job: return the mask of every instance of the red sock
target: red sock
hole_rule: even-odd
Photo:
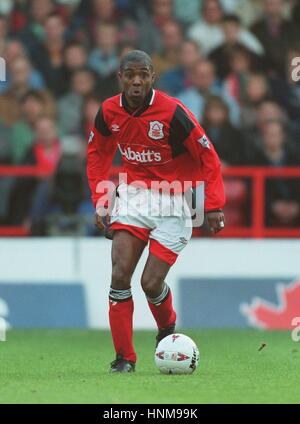
[[[133,328],[133,314],[134,306],[132,298],[129,299],[121,302],[119,302],[112,300],[109,301],[109,317],[111,332],[116,353],[116,354],[120,355],[125,359],[129,361],[136,362],[136,355],[134,350],[132,338]]]
[[[154,304],[149,301],[148,302],[151,311],[159,329],[165,328],[170,326],[171,325],[175,325],[176,319],[176,313],[173,307],[172,302],[172,296],[170,288],[169,291],[166,297],[162,302],[158,304]]]

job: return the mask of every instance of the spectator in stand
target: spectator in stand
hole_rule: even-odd
[[[246,90],[247,82],[251,73],[252,72],[257,71],[255,64],[253,60],[253,56],[245,47],[241,46],[237,46],[233,48],[229,56],[229,61],[230,65],[229,69],[229,73],[223,82],[223,86],[226,91],[230,96],[234,98],[236,102],[240,103],[246,96]]]
[[[24,94],[29,90],[30,86],[29,79],[30,81],[31,66],[27,59],[21,57],[15,59],[10,65],[10,73],[11,85],[10,89],[5,91],[5,93],[0,96],[0,119],[5,125],[10,126],[18,119],[19,115],[19,101]]]
[[[10,65],[10,87],[4,94],[0,95],[0,119],[4,124],[8,126],[12,126],[20,117],[20,102],[23,97],[27,92],[31,90],[31,82],[30,84],[32,68],[28,60],[24,57],[17,57]],[[45,90],[43,90],[43,95],[50,100],[52,96]]]
[[[249,27],[252,23],[256,21],[261,14],[262,10],[262,0],[220,0],[222,6],[225,13],[232,14],[237,14],[245,26]]]
[[[204,0],[202,10],[202,18],[200,19],[190,27],[187,34],[189,38],[197,42],[202,53],[205,55],[209,54],[213,49],[222,44],[224,38],[223,33],[221,26],[222,21],[223,17],[223,13],[221,5],[219,0]]]
[[[257,110],[256,121],[256,127],[260,132],[265,124],[270,121],[279,121],[283,125],[288,125],[288,118],[286,113],[282,107],[279,104],[272,100],[268,99],[268,100],[263,101]]]
[[[35,124],[35,140],[31,148],[22,162],[22,164],[37,166],[43,174],[41,177],[31,177],[24,179],[17,179],[12,193],[9,217],[12,225],[21,225],[25,223],[29,227],[32,223],[27,220],[31,210],[31,221],[33,218],[34,224],[41,224],[41,220],[45,215],[48,205],[51,178],[54,174],[61,157],[61,148],[60,141],[58,137],[55,122],[51,119],[47,117],[40,117]]]
[[[175,21],[169,21],[164,23],[161,29],[162,39],[162,52],[155,52],[152,56],[153,65],[158,78],[162,73],[167,71],[171,69],[178,64],[179,58],[179,54],[180,46],[182,42],[183,38],[181,29],[179,24]]]
[[[266,207],[266,225],[271,226],[294,226],[300,224],[300,202],[299,179],[285,178],[269,178],[266,183],[266,199],[265,203]],[[256,166],[269,166],[273,167],[286,166],[300,166],[300,161],[299,157],[287,141],[287,135],[281,122],[277,121],[269,121],[262,126],[261,131],[261,148],[256,150],[252,164]]]
[[[42,116],[36,121],[35,128],[35,138],[33,146],[24,161],[24,162],[34,164],[41,170],[44,176],[48,177],[54,174],[61,157],[61,143],[59,139],[56,124],[54,120],[46,116]]]
[[[73,73],[77,70],[87,66],[87,62],[88,52],[85,46],[81,43],[77,41],[71,41],[66,44],[64,48],[63,57],[63,62],[62,77],[64,85],[64,88],[61,93],[61,96],[65,94],[70,88],[70,84]]]
[[[88,62],[90,67],[98,74],[100,78],[104,79],[108,77],[112,74],[117,72],[118,68],[118,56],[117,52],[118,36],[118,29],[116,25],[110,24],[99,24],[97,28],[96,44],[95,48],[91,51]]]
[[[220,97],[212,96],[207,101],[204,112],[203,127],[213,143],[216,150],[221,160],[222,167],[243,165],[244,161],[244,143],[241,131],[236,128],[230,123],[229,116],[229,109],[226,103]],[[225,182],[225,189],[227,201],[225,208],[227,223],[232,226],[237,225],[246,225],[249,220],[247,206],[248,202],[247,193],[247,183],[243,179],[227,178]]]
[[[30,20],[29,27],[35,35],[40,42],[45,41],[46,35],[44,26],[48,17],[55,12],[55,2],[52,0],[30,0]]]
[[[284,4],[283,0],[264,0],[264,17],[252,26],[252,31],[263,45],[265,52],[265,62],[269,75],[278,76],[284,76],[285,68],[285,59],[289,47],[299,40],[300,36],[300,32],[299,28],[295,27],[291,20],[287,20],[284,16]]]
[[[62,17],[56,13],[52,13],[46,18],[44,26],[46,39],[43,43],[36,45],[35,50],[31,57],[32,62],[35,66],[42,74],[46,82],[47,86],[56,97],[60,95],[64,88],[63,77],[63,57],[65,41],[64,35],[66,28]]]
[[[203,121],[203,114],[206,101],[211,95],[216,95],[222,97],[224,101],[228,104],[230,112],[230,122],[238,127],[240,121],[239,119],[240,115],[239,106],[232,97],[230,97],[222,87],[216,77],[214,65],[209,60],[200,60],[194,66],[191,73],[192,86],[179,94],[178,97],[194,114],[198,120]]]
[[[223,165],[242,165],[244,161],[243,154],[243,138],[241,132],[231,124],[229,117],[229,107],[221,97],[215,96],[208,97],[205,107],[203,117],[203,126],[206,132],[213,144],[220,158]]]
[[[98,33],[97,29],[100,24],[107,24],[116,26],[118,30],[118,43],[128,43],[137,44],[139,37],[139,30],[137,24],[129,17],[122,13],[120,9],[117,8],[115,0],[92,0],[92,8],[91,13],[87,16],[86,21],[86,32],[91,35],[92,43],[93,44],[97,43]]]
[[[15,59],[19,57],[27,57],[28,59],[27,52],[24,46],[18,39],[11,37],[10,39],[5,42],[2,56],[5,57],[6,65],[9,71],[9,68],[11,64],[14,60]]]
[[[27,18],[28,10],[28,5],[26,0],[17,0],[19,1],[14,1],[14,6],[9,16],[10,20],[10,25],[12,33],[16,34],[21,32],[25,30],[24,29],[28,24],[28,16]]]
[[[46,40],[45,28],[45,24],[46,20],[51,13],[55,12],[55,5],[53,0],[31,0],[29,3],[29,14],[27,17],[24,8],[21,13],[25,19],[26,25],[22,24],[23,29],[20,33],[21,39],[24,45],[28,50],[31,57],[35,54],[35,50],[38,45],[44,43]]]
[[[81,133],[82,109],[85,97],[95,92],[96,88],[96,78],[94,72],[86,68],[74,71],[71,82],[71,88],[69,92],[59,100],[58,104],[59,120],[59,125],[60,129],[64,135],[80,135]]]
[[[242,28],[239,18],[235,15],[225,15],[222,22],[222,26],[224,34],[224,42],[209,54],[209,59],[215,64],[219,78],[223,79],[223,78],[227,77],[230,71],[230,64],[231,54],[234,49],[242,46],[249,51],[249,55],[253,55],[253,60],[259,61],[259,56],[263,55],[263,48],[256,38],[248,31]]]
[[[254,73],[249,75],[246,83],[245,92],[245,97],[241,101],[241,119],[242,127],[246,128],[250,128],[254,126],[256,121],[257,111],[258,107],[265,101],[271,98],[269,85],[267,79],[265,75],[260,73]]]
[[[115,94],[119,91],[119,83],[117,74],[119,65],[118,50],[118,27],[114,24],[105,23],[103,24],[99,24],[97,31],[98,34],[96,47],[90,53],[88,61],[89,65],[98,75],[98,86],[101,97],[102,100]]]
[[[41,117],[36,124],[36,139],[32,150],[27,157],[28,162],[30,161],[43,171],[43,177],[36,181],[36,185],[32,194],[32,200],[26,225],[30,227],[31,233],[34,235],[46,235],[46,220],[47,212],[49,212],[52,194],[52,186],[55,175],[62,157],[61,143],[58,137],[56,125],[54,121],[46,117]]]
[[[285,128],[289,128],[289,123],[287,115],[283,109],[277,103],[273,101],[268,99],[268,100],[263,101],[257,109],[256,118],[255,124],[251,127],[247,128],[243,127],[243,131],[245,142],[245,153],[246,163],[250,163],[254,164],[255,158],[255,152],[261,148],[262,143],[261,139],[261,135],[263,131],[263,127],[269,122],[273,121],[277,121],[281,123]],[[288,129],[286,133],[289,133],[289,138],[288,136],[289,143],[294,143],[293,139],[291,138]]]
[[[153,0],[151,3],[151,9],[150,14],[145,8],[141,7],[138,8],[138,17],[140,29],[139,45],[140,49],[146,52],[151,55],[156,52],[161,52],[163,47],[162,48],[161,30],[164,24],[169,21],[174,20],[173,7],[173,0]]]
[[[190,77],[191,71],[194,66],[201,58],[201,55],[197,43],[191,40],[186,40],[181,43],[179,54],[179,61],[178,65],[168,71],[164,72],[159,79],[157,83],[157,87],[162,90],[173,96],[177,95],[181,92],[190,87],[192,84]]]
[[[258,39],[246,28],[242,24],[240,19],[237,15],[233,14],[225,15],[222,23],[222,27],[224,36],[224,46],[229,45],[239,44],[243,46],[256,55],[261,56],[264,54],[264,49],[262,45]]]
[[[57,5],[56,11],[62,16],[64,21],[66,25],[66,32],[65,34],[66,40],[75,40],[84,44],[87,45],[89,40],[88,41],[87,33],[84,26],[84,14],[80,13],[80,0],[55,0]],[[90,3],[85,0],[85,6]],[[89,6],[84,8],[89,10]]]
[[[86,65],[87,59],[87,50],[85,46],[81,43],[76,41],[71,41],[67,43],[66,43],[64,47],[64,65],[67,69],[69,71],[68,76],[70,76],[74,70],[81,68]]]
[[[55,105],[49,93],[41,91],[28,91],[23,97],[20,102],[20,111],[21,109],[20,119],[12,126],[11,133],[11,147],[12,163],[17,164],[22,162],[28,151],[32,146],[35,135],[35,124],[42,115],[47,116],[53,119],[56,113]]]
[[[3,57],[5,57],[6,63],[6,81],[0,84],[0,93],[7,91],[11,86],[11,65],[15,59],[19,58],[23,58],[28,59],[24,47],[21,42],[15,39],[12,39],[6,43]],[[30,89],[39,90],[45,88],[45,83],[41,73],[32,67],[32,64],[30,64],[30,68],[29,85]]]
[[[260,144],[255,152],[255,157],[252,163],[259,166],[267,165],[268,166],[288,166],[299,165],[299,159],[293,148],[291,143],[288,141],[288,137],[283,124],[279,121],[273,120],[269,120],[260,127]]]
[[[224,13],[229,14],[236,14],[241,20],[243,24],[247,27],[253,23],[261,13],[262,8],[261,1],[263,0],[220,0],[220,4]],[[194,23],[197,19],[202,21],[203,0],[190,0],[186,1],[180,0],[174,0],[175,13],[176,19],[185,24]]]

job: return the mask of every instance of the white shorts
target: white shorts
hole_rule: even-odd
[[[136,187],[122,183],[118,187],[114,206],[111,215],[110,226],[110,230],[126,230],[147,243],[150,239],[150,252],[171,265],[175,262],[180,252],[186,245],[190,239],[192,234],[192,226],[191,213],[186,201],[185,197],[182,193],[171,195],[167,193],[162,193],[154,190]]]

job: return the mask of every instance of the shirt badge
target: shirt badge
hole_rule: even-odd
[[[163,139],[164,137],[163,127],[164,127],[163,123],[162,123],[158,121],[150,121],[149,126],[148,136],[152,139],[156,140]]]
[[[91,131],[88,141],[88,144],[91,143],[95,135],[93,131]]]
[[[202,137],[198,139],[198,142],[205,148],[210,148],[210,146],[209,141],[205,135],[202,136]]]
[[[115,132],[119,132],[120,130],[120,126],[118,124],[114,123],[111,127],[112,131]]]

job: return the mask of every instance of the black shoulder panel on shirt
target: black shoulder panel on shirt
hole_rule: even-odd
[[[173,158],[187,151],[187,150],[183,143],[193,130],[195,126],[184,110],[180,105],[177,105],[175,112],[172,119],[170,123],[169,136],[169,143],[172,150],[172,154]]]
[[[95,127],[102,136],[109,136],[112,134],[107,125],[104,119],[102,107],[100,105],[100,107],[96,116],[95,121]]]

